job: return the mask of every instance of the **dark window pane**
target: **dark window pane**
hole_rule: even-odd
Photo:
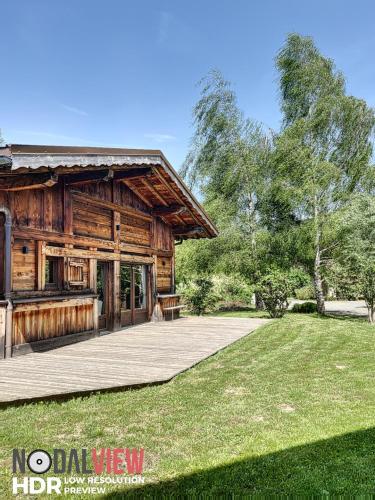
[[[57,287],[57,260],[58,259],[46,257],[45,270],[45,281],[46,285],[56,285]]]
[[[97,283],[98,305],[98,314],[101,315],[105,314],[104,288],[105,278],[104,273],[104,267],[102,263],[98,263],[97,266]]]

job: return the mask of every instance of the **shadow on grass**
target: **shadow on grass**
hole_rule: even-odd
[[[367,317],[363,315],[350,314],[349,312],[338,312],[329,311],[322,315],[318,316],[322,319],[332,319],[339,320],[356,322],[363,323],[368,323]]]
[[[342,494],[370,494],[375,492],[375,427],[304,445],[246,460],[240,460],[229,464],[154,484],[145,485],[129,490],[108,494],[105,498],[198,498],[205,497],[212,498],[262,494],[272,495],[283,494],[315,495]],[[144,475],[147,479],[147,470]]]

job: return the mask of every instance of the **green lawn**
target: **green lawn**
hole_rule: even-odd
[[[367,494],[375,491],[375,329],[361,320],[321,318],[314,316],[288,314],[285,318],[270,323],[165,385],[121,393],[104,394],[60,403],[48,403],[9,408],[2,411],[0,431],[2,483],[1,499],[10,495],[10,451],[12,447],[38,448],[145,447],[145,477],[149,484],[132,491],[134,495],[155,497],[184,495],[191,497],[199,493],[216,495],[228,493],[285,494]]]

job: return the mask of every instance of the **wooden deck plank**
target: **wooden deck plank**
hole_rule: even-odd
[[[13,402],[30,401],[46,398],[88,393],[103,390],[123,388],[167,381],[189,368],[246,335],[268,320],[261,319],[227,318],[182,318],[172,322],[147,323],[45,352],[32,353],[0,362],[0,404],[8,404]]]

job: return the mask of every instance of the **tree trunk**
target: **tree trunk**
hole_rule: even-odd
[[[375,305],[374,303],[370,304],[368,302],[367,306],[368,310],[368,320],[370,324],[373,324],[375,321]]]
[[[322,283],[320,267],[321,266],[320,251],[320,245],[316,249],[314,268],[314,286],[317,305],[317,309],[318,313],[323,314],[325,313],[325,304]]]
[[[257,292],[255,292],[255,306],[257,310],[264,310],[265,308],[264,303],[259,293]]]
[[[315,251],[314,274],[314,286],[317,305],[317,310],[319,314],[325,314],[325,303],[322,283],[321,274],[321,230],[319,220],[318,221],[319,213],[317,202],[315,205],[315,226],[316,230],[315,241]]]

